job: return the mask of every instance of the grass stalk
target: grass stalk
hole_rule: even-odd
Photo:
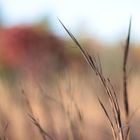
[[[109,86],[110,82],[109,84],[108,79],[105,78],[101,70],[102,69],[100,65],[98,65],[96,60],[94,56],[93,57],[87,52],[85,48],[83,48],[74,36],[65,26],[60,19],[58,19],[61,24],[66,31],[69,35],[80,50],[85,59],[91,68],[94,73],[95,71],[95,73],[97,76],[101,84],[102,84],[106,94],[107,94],[111,108],[114,118],[113,118],[115,121],[116,125],[114,126],[113,124],[113,120],[110,119],[109,114],[105,108],[104,104],[103,104],[99,98],[98,99],[101,106],[111,125],[112,131],[114,138],[114,140],[125,140],[124,137],[124,135],[122,125],[122,121],[120,109],[116,96],[113,95],[116,95],[115,90],[113,92],[112,87]],[[117,130],[115,130],[115,127],[116,127]],[[118,133],[119,131],[119,135]]]
[[[127,65],[129,50],[130,46],[130,42],[131,26],[131,17],[130,19],[128,33],[128,34],[125,47],[124,52],[123,67],[123,99],[125,116],[127,127],[128,125],[127,130],[125,135],[126,139],[126,140],[129,139],[130,139],[130,128],[129,124],[130,126],[129,119],[130,114],[129,111],[130,113],[129,109],[128,94],[128,84],[127,75],[128,77],[127,72]]]

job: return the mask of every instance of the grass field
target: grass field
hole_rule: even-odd
[[[104,44],[93,42],[88,40],[86,41],[80,40],[81,45],[77,47],[78,43],[69,31],[67,30],[74,42],[67,40],[60,39],[52,34],[43,32],[39,29],[32,27],[17,27],[19,28],[8,29],[4,29],[0,33],[1,38],[0,41],[1,46],[0,49],[1,60],[0,83],[0,138],[3,140],[28,140],[32,139],[37,140],[115,140],[137,140],[140,138],[139,129],[140,118],[139,106],[140,72],[139,73],[140,66],[139,62],[140,58],[139,48],[130,42],[130,31],[128,34],[127,41],[124,41],[124,45],[116,44],[113,46],[104,47]],[[85,45],[85,49],[81,47]],[[82,51],[83,55],[79,52]]]

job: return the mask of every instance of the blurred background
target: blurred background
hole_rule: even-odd
[[[15,140],[30,140],[31,138],[35,140],[48,139],[61,140],[112,140],[111,128],[110,128],[105,115],[101,108],[96,95],[100,96],[110,113],[110,108],[107,97],[104,90],[95,73],[93,73],[81,54],[79,50],[71,39],[58,20],[58,17],[64,24],[74,35],[80,43],[87,51],[90,55],[96,58],[97,63],[101,64],[103,73],[105,77],[109,77],[114,88],[117,94],[122,113],[122,117],[124,120],[124,114],[122,94],[123,90],[123,59],[124,49],[128,32],[130,18],[132,17],[131,40],[127,69],[128,73],[128,89],[130,109],[130,114],[133,116],[131,120],[131,136],[133,140],[138,140],[140,137],[139,131],[140,118],[139,105],[140,64],[140,22],[139,17],[140,11],[139,7],[140,3],[138,0],[88,0],[38,0],[0,0],[0,137],[4,139]]]

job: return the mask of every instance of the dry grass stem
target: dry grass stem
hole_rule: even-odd
[[[114,140],[126,140],[126,138],[130,131],[130,128],[128,127],[127,135],[125,136],[123,129],[120,108],[116,94],[116,91],[115,91],[113,86],[109,78],[105,78],[105,76],[103,75],[101,63],[99,58],[98,56],[98,61],[99,61],[98,63],[93,55],[93,57],[89,54],[85,48],[83,48],[74,36],[65,26],[60,19],[58,19],[61,24],[72,39],[80,50],[85,59],[91,68],[95,73],[99,79],[101,84],[102,84],[105,91],[108,97],[111,108],[114,118],[110,118],[109,114],[107,110],[102,102],[98,96],[98,100],[102,108],[110,123],[112,129],[113,137],[114,135]],[[124,75],[123,78],[124,90],[123,95],[124,93],[124,98],[125,112],[128,117],[129,113],[128,99],[127,86],[126,71],[126,67],[128,55],[129,49],[130,39],[131,21],[130,19],[129,30],[126,45],[124,55],[123,71]]]

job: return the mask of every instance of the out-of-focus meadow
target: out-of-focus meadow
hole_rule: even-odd
[[[95,74],[90,68],[81,54],[79,50],[70,38],[68,39],[56,35],[50,30],[49,26],[44,28],[43,24],[39,23],[38,24],[20,25],[8,28],[3,26],[0,27],[0,136],[2,139],[17,140],[28,140],[32,139],[37,140],[45,139],[62,140],[111,140],[112,136],[111,129],[104,113],[97,99],[97,95],[101,98],[105,105],[110,108],[107,97],[101,84]],[[86,36],[81,38],[77,37],[82,46],[85,47],[89,54],[96,57],[96,62],[101,63],[103,75],[110,78],[117,94],[122,111],[123,113],[122,92],[122,75],[123,57],[125,40],[112,44],[105,44],[92,37]],[[140,78],[139,74],[140,66],[140,51],[139,44],[131,43],[128,62],[128,88],[130,108],[131,115],[135,113],[131,120],[131,137],[135,140],[140,138],[139,132],[140,120],[139,118],[140,114],[138,108],[140,104],[139,102],[140,96],[139,92],[140,90]]]

